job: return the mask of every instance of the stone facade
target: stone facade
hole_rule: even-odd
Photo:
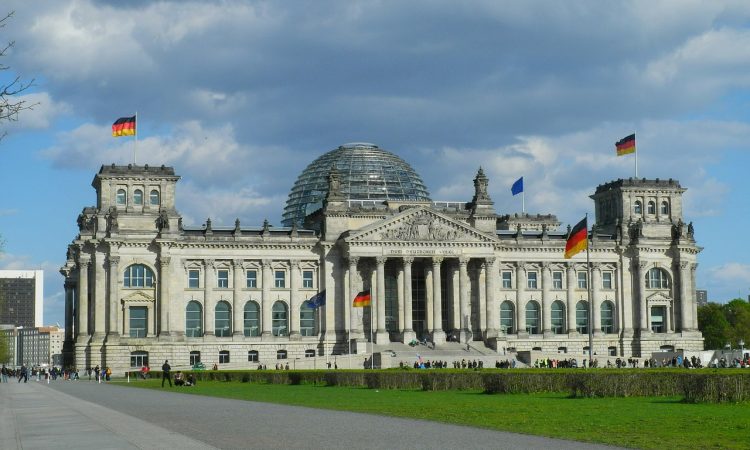
[[[565,234],[554,215],[497,215],[487,189],[489,181],[480,168],[474,181],[475,195],[470,202],[392,201],[359,203],[341,194],[337,171],[332,170],[323,207],[305,219],[305,228],[264,226],[215,228],[208,219],[202,227],[186,228],[175,206],[175,186],[179,179],[171,167],[103,166],[94,179],[97,206],[84,208],[78,220],[80,233],[68,248],[67,262],[62,268],[66,291],[65,363],[82,368],[101,365],[123,372],[147,361],[156,368],[167,358],[174,367],[186,367],[197,361],[223,368],[244,368],[285,359],[364,352],[371,337],[378,345],[426,338],[440,347],[450,341],[470,342],[492,352],[546,351],[583,355],[589,344],[589,321],[593,320],[593,351],[599,355],[638,356],[661,350],[703,350],[702,336],[697,329],[695,290],[696,246],[692,224],[683,223],[681,197],[684,190],[676,180],[621,179],[599,186],[593,196],[597,218],[590,237],[591,276],[587,276],[586,253],[564,260]],[[354,308],[351,300],[361,291],[371,291],[372,308]],[[325,289],[326,305],[311,310],[305,301]]]

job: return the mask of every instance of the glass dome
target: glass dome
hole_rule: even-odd
[[[294,222],[301,226],[305,216],[320,208],[327,192],[328,184],[327,178],[332,166],[336,167],[340,174],[342,191],[350,200],[430,200],[428,191],[420,177],[409,164],[399,157],[372,144],[366,143],[349,143],[328,152],[314,160],[299,176],[290,193],[284,210],[282,222],[283,226],[291,226]]]

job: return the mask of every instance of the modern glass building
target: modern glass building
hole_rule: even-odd
[[[305,216],[321,208],[328,189],[328,174],[333,166],[337,169],[341,177],[342,192],[349,200],[375,200],[379,201],[392,200],[430,200],[429,193],[420,177],[409,164],[399,157],[370,143],[348,143],[324,154],[313,161],[299,176],[290,193],[284,210],[282,224],[289,227],[294,223],[301,227]]]

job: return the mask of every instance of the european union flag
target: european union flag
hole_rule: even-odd
[[[523,176],[513,183],[513,184],[511,188],[512,195],[516,195],[523,192]]]
[[[322,291],[316,294],[308,300],[307,301],[308,304],[310,308],[315,309],[326,304],[326,297],[325,290]]]

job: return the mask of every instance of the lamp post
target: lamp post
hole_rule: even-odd
[[[744,356],[744,347],[745,343],[744,339],[741,338],[738,342],[738,344],[740,347],[742,355]]]

